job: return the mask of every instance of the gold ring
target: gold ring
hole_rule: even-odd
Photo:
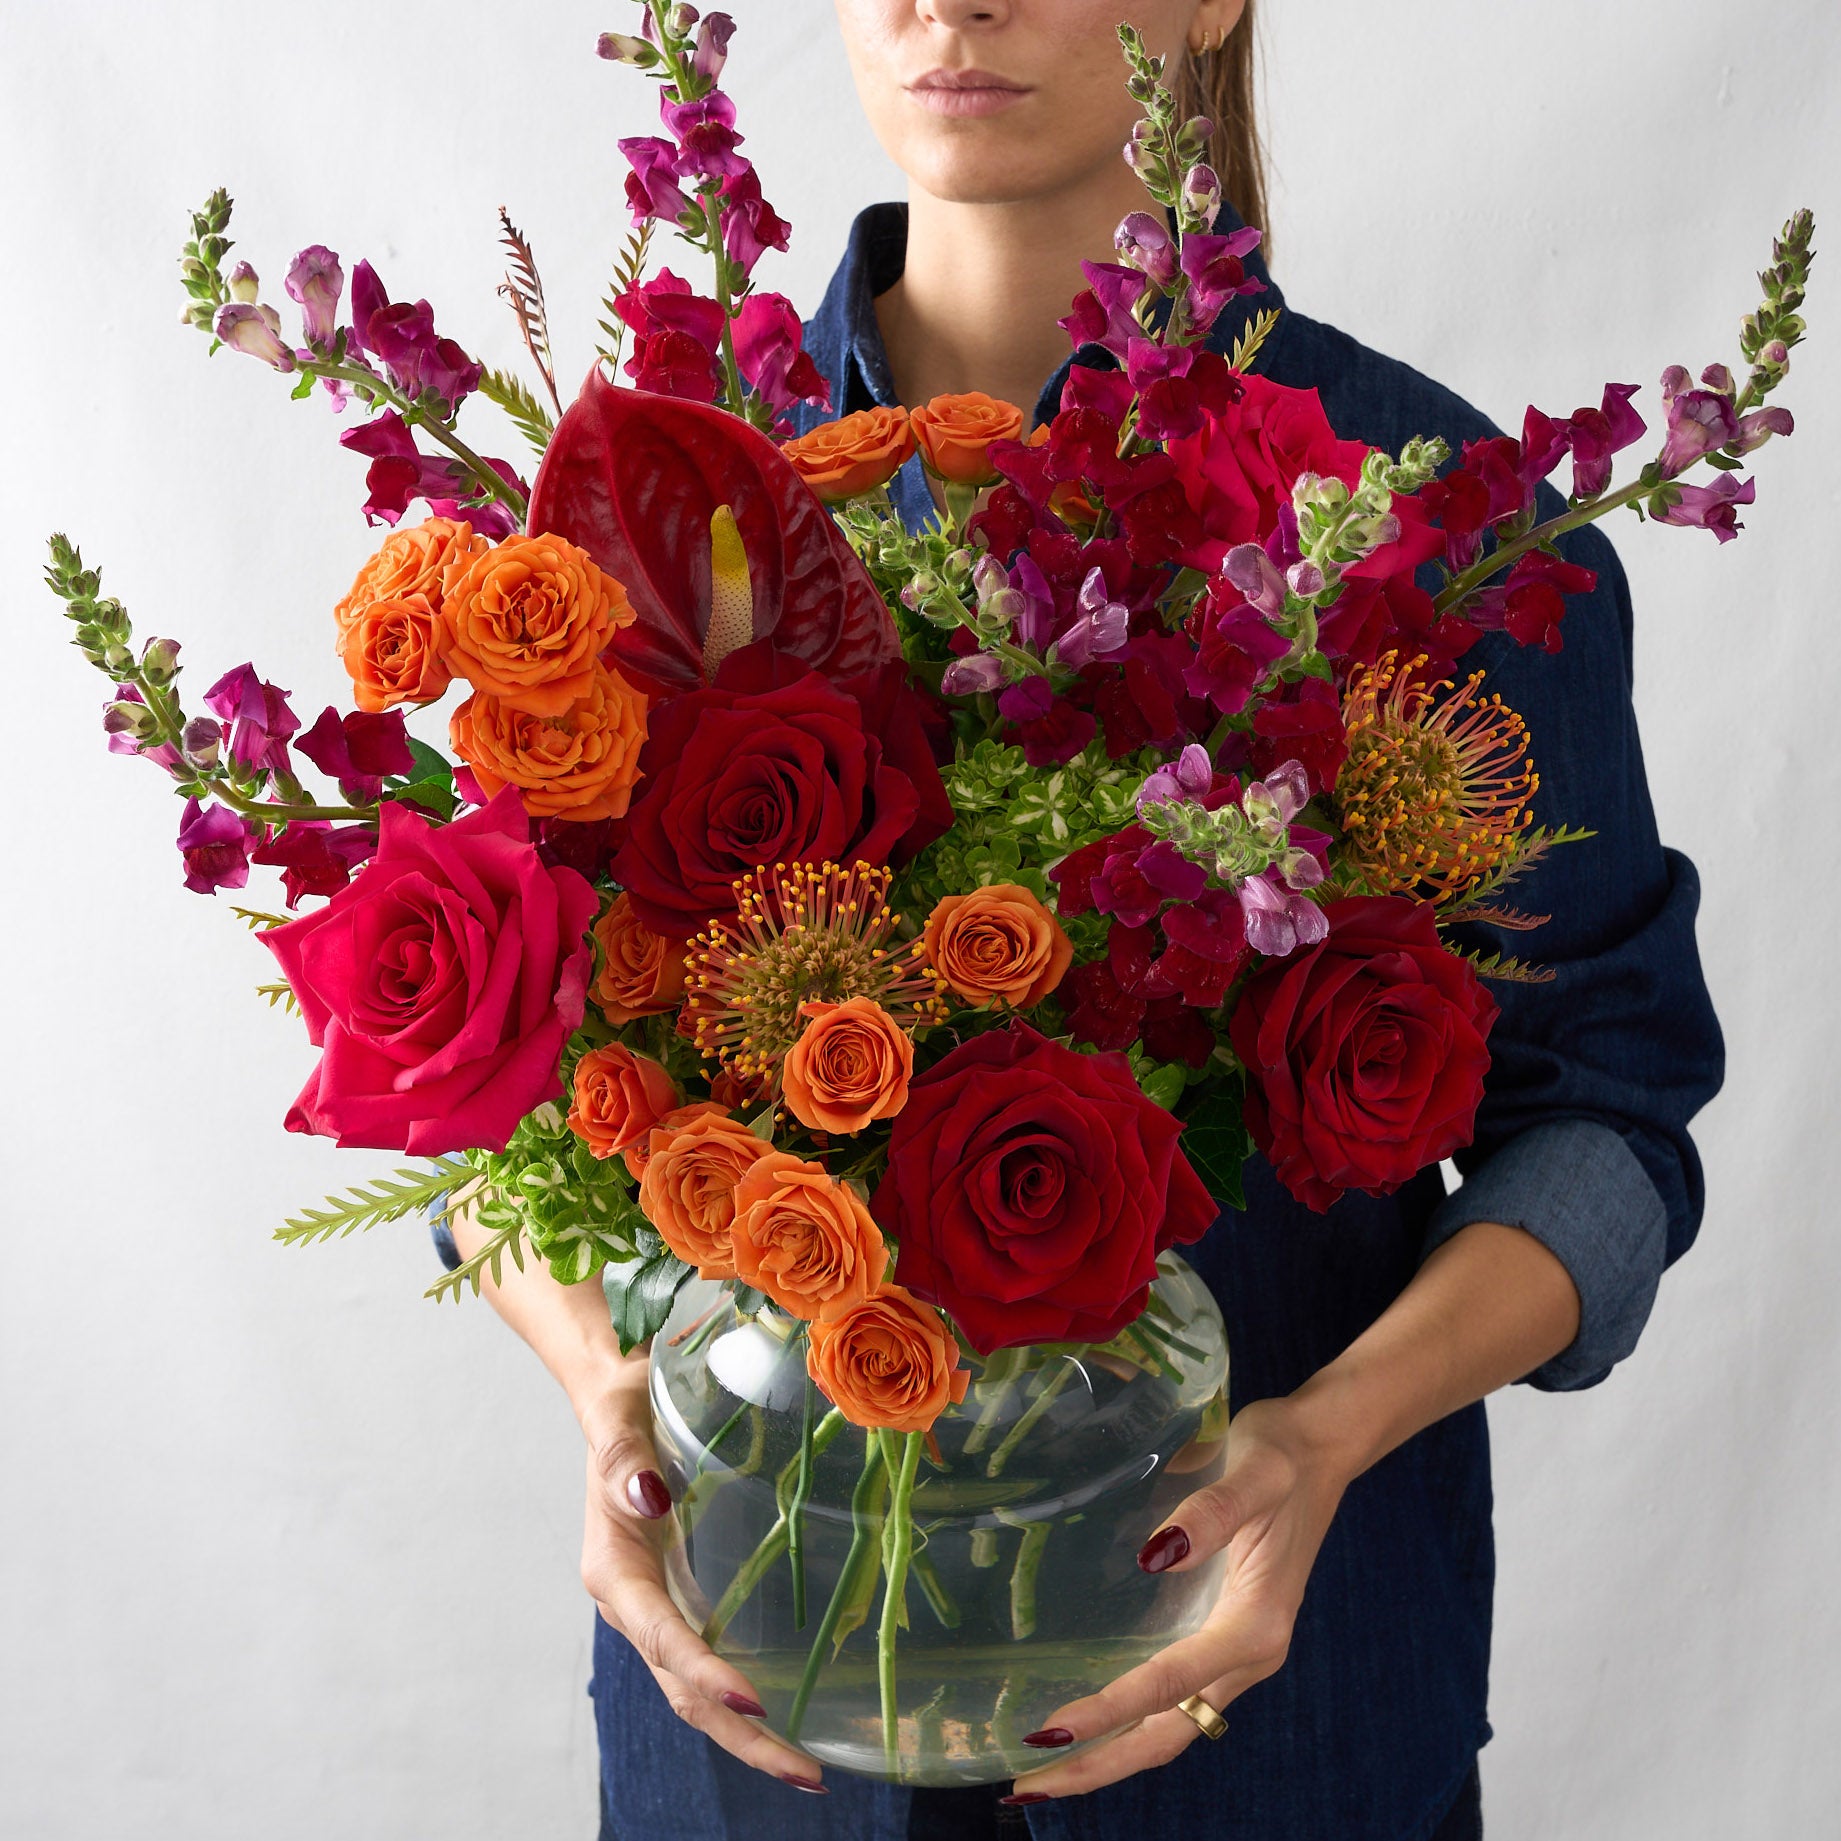
[[[1177,1710],[1188,1716],[1205,1736],[1212,1740],[1218,1740],[1228,1731],[1228,1723],[1220,1712],[1204,1701],[1198,1693],[1178,1703]]]

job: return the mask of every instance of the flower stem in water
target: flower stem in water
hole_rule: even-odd
[[[886,1583],[878,1637],[878,1671],[886,1766],[891,1779],[900,1781],[900,1757],[896,1694],[895,1643],[905,1601],[906,1576],[912,1552],[913,1532],[911,1502],[922,1441],[920,1432],[905,1435],[900,1468],[891,1496],[886,1535]]]
[[[882,1460],[880,1443],[873,1432],[866,1435],[865,1463],[852,1497],[853,1536],[851,1546],[830,1601],[816,1633],[783,1734],[791,1742],[797,1738],[828,1645],[867,1562],[873,1576],[879,1545],[879,1518],[874,1512]]]
[[[1059,1372],[1040,1386],[1034,1398],[986,1463],[986,1476],[994,1479],[1000,1474],[1011,1453],[1041,1418],[1061,1390],[1079,1369],[1078,1363],[1071,1358],[1064,1358]]]
[[[786,1511],[787,1550],[792,1572],[794,1629],[804,1630],[807,1619],[804,1531],[804,1511],[812,1487],[814,1423],[816,1387],[808,1372],[805,1386],[800,1449],[797,1464],[797,1478],[791,1502]]]

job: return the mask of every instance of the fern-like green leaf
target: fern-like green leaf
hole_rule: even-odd
[[[473,1256],[446,1274],[425,1292],[424,1297],[437,1301],[450,1297],[458,1304],[463,1288],[470,1284],[473,1293],[477,1298],[484,1277],[488,1271],[495,1285],[501,1282],[502,1260],[508,1251],[520,1272],[524,1269],[524,1225],[521,1217],[515,1215],[497,1229]]]
[[[233,915],[242,920],[251,932],[265,931],[288,923],[289,917],[265,911],[251,909],[232,905],[230,911]]]
[[[555,381],[544,292],[530,244],[502,206],[499,213],[502,227],[501,240],[513,262],[499,291],[513,307],[524,341],[559,415],[562,407]]]
[[[299,1003],[290,985],[285,981],[262,984],[256,987],[257,995],[264,997],[271,1009],[281,1004],[289,1014],[300,1015]]]
[[[655,220],[648,220],[631,233],[616,260],[612,284],[602,304],[603,317],[597,324],[607,343],[597,343],[597,352],[610,374],[618,373],[626,332],[616,307],[617,300],[638,283],[645,269]]]
[[[354,1185],[343,1195],[327,1197],[324,1209],[307,1208],[275,1232],[275,1239],[294,1244],[343,1236],[419,1211],[424,1211],[458,1185],[475,1177],[475,1171],[459,1158],[443,1156],[425,1170],[405,1168],[395,1172],[395,1179],[380,1178],[367,1185]]]
[[[488,370],[483,375],[479,386],[481,394],[504,410],[540,457],[544,454],[554,427],[554,419],[522,380],[506,372]]]
[[[1277,309],[1269,309],[1260,313],[1249,330],[1237,340],[1230,362],[1231,370],[1243,374],[1255,361],[1264,343],[1279,322],[1280,314]]]
[[[1459,955],[1467,959],[1479,977],[1494,981],[1533,985],[1553,982],[1557,974],[1550,968],[1539,966],[1499,953],[1486,956],[1474,951],[1466,951]]]

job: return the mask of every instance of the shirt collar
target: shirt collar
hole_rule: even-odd
[[[835,417],[872,407],[898,405],[894,385],[875,310],[875,299],[901,277],[905,260],[909,208],[903,202],[868,206],[854,221],[846,251],[807,334],[807,347],[831,386]],[[1283,307],[1283,296],[1272,281],[1261,251],[1256,248],[1245,260],[1246,270],[1265,284],[1265,292],[1231,301],[1211,332],[1210,348],[1227,352],[1259,312]],[[1036,421],[1045,421],[1055,413],[1071,361],[1111,369],[1115,360],[1098,346],[1083,346],[1048,379],[1037,402]],[[1244,226],[1231,205],[1224,204],[1212,228],[1225,235]],[[815,413],[805,419],[808,425],[827,418]]]

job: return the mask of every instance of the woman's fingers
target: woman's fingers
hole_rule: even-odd
[[[1012,1792],[1020,1798],[1077,1795],[1111,1784],[1140,1771],[1166,1764],[1203,1736],[1196,1723],[1178,1709],[1156,1713],[1078,1757],[1018,1776]],[[1218,1709],[1253,1682],[1225,1676],[1201,1689],[1203,1698]]]
[[[1185,1498],[1140,1549],[1139,1564],[1149,1573],[1188,1570],[1224,1550],[1244,1527],[1284,1503],[1297,1486],[1297,1467],[1286,1452],[1268,1443],[1244,1440],[1237,1451],[1230,1431],[1228,1465],[1222,1478]]]
[[[1165,1648],[1147,1661],[1115,1679],[1099,1692],[1056,1709],[1045,1721],[1042,1731],[1067,1733],[1066,1744],[1092,1739],[1140,1722],[1150,1722],[1192,1694],[1213,1687],[1212,1703],[1218,1708],[1259,1681],[1276,1672],[1286,1659],[1292,1620],[1255,1599],[1228,1596],[1219,1603],[1202,1630]]]
[[[799,1788],[815,1792],[823,1790],[821,1769],[812,1759],[779,1740],[750,1718],[697,1692],[672,1673],[654,1666],[652,1671],[669,1706],[682,1719],[745,1764]]]
[[[627,1386],[612,1395],[584,1429],[589,1438],[591,1486],[597,1481],[608,1512],[659,1521],[670,1511],[671,1499],[651,1441],[649,1411],[644,1393],[635,1386]]]

